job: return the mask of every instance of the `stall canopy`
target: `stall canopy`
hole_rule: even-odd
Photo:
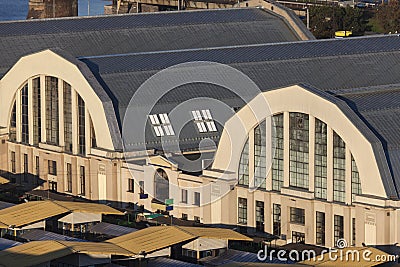
[[[108,242],[116,244],[137,254],[150,253],[182,242],[189,241],[202,237],[203,238],[248,241],[252,241],[252,239],[248,237],[229,229],[212,228],[190,227],[166,226],[154,226],[156,227],[151,227],[108,240]]]
[[[94,203],[75,202],[59,201],[33,201],[0,210],[0,228],[18,228],[50,218],[54,216],[71,213],[79,213],[104,214],[124,215],[123,213],[106,205]]]

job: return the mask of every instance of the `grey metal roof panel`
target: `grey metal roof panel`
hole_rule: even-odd
[[[0,23],[0,36],[48,34],[53,33],[66,33],[90,31],[97,31],[101,30],[126,28],[127,29],[141,27],[162,27],[182,25],[195,24],[223,23],[232,22],[245,22],[251,20],[255,21],[260,20],[273,19],[273,17],[258,9],[252,8],[250,9],[235,9],[203,10],[184,12],[161,12],[153,13],[99,16],[72,18],[50,19],[34,20],[30,21],[6,22]]]
[[[381,86],[387,84],[399,83],[400,59],[400,36],[390,36],[359,38],[344,40],[314,41],[282,44],[262,45],[208,49],[199,49],[183,51],[172,51],[96,57],[79,59],[84,62],[94,71],[99,71],[99,77],[110,89],[118,101],[121,119],[123,122],[124,111],[128,105],[130,98],[144,81],[159,71],[172,65],[193,61],[214,61],[226,64],[239,70],[252,79],[262,91],[266,91],[295,84],[306,83],[325,91],[331,91],[362,87]],[[347,110],[346,113],[368,137],[373,145],[388,195],[393,196],[397,195],[389,161],[386,142],[399,143],[396,132],[400,127],[391,117],[389,112],[381,120],[379,114],[375,116],[371,113],[361,116],[355,107],[350,105],[348,101],[341,103],[337,98],[336,104]],[[236,107],[227,101],[238,97],[215,85],[194,83],[190,85],[185,85],[171,91],[160,100],[156,106],[160,113],[169,111],[174,107],[173,103],[178,104],[188,99],[203,96],[221,100],[231,106]],[[371,112],[371,101],[377,106],[388,103],[388,107],[396,108],[395,92],[387,92],[383,95],[380,91],[380,95],[372,94],[366,98],[359,96],[357,100],[361,107]],[[204,136],[192,129],[187,131],[185,135],[179,136],[179,142],[183,148],[197,147]],[[146,138],[148,147],[158,148],[160,140],[149,132]],[[143,105],[154,104],[154,96],[149,94],[140,101]],[[220,131],[212,139],[218,144]],[[390,127],[394,130],[383,130]]]
[[[17,246],[22,244],[22,243],[15,241],[9,240],[4,238],[0,238],[0,251],[5,250],[12,247]]]
[[[300,40],[299,38],[283,19],[269,11],[253,8],[247,9],[236,9],[178,12],[166,12],[154,14],[138,14],[81,18],[71,18],[0,23],[0,51],[8,51],[0,56],[0,69],[8,69],[22,56],[46,49],[58,47],[70,53],[75,57],[137,52],[195,48],[223,46],[292,41]]]
[[[0,210],[3,209],[10,207],[17,205],[12,203],[1,201],[0,201]]]
[[[31,229],[33,230],[29,230],[24,233],[20,235],[21,238],[29,241],[36,241],[49,240],[68,241],[87,242],[84,240],[80,239],[62,235],[56,233],[45,231],[38,229]]]
[[[103,74],[110,73],[160,70],[183,62],[198,61],[211,61],[228,64],[250,63],[271,61],[305,59],[324,57],[333,57],[350,55],[354,57],[358,55],[398,51],[400,48],[400,36],[366,37],[349,39],[334,39],[319,41],[296,42],[265,44],[241,45],[235,46],[215,47],[170,51],[165,50],[161,51],[125,54],[118,55],[103,55],[91,57],[83,57],[79,59],[90,64],[94,64],[98,66],[98,72]],[[374,63],[374,60],[368,63]],[[131,64],[134,60],[135,64]],[[378,66],[376,68],[379,73]]]
[[[97,234],[104,234],[110,236],[120,236],[131,233],[137,231],[137,229],[108,223],[102,222],[96,224],[89,227],[89,232]]]

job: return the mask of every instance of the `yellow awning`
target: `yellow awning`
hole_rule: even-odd
[[[44,263],[69,255],[76,253],[107,255],[133,256],[134,254],[114,244],[103,242],[95,243],[97,242],[81,242],[59,241],[34,241],[17,246],[16,246],[0,252],[0,266],[12,267],[16,266],[21,267],[36,265]]]
[[[174,227],[164,226],[157,226],[155,227],[151,227],[141,230],[125,235],[111,239],[106,242],[109,242],[115,244],[136,254],[139,254],[143,252],[147,254],[182,242],[191,240],[197,238],[189,233],[186,233]]]
[[[200,237],[218,239],[233,240],[252,241],[252,239],[248,237],[229,229],[212,228],[192,227],[164,226],[158,226],[154,227],[151,227],[118,237],[108,240],[108,242],[116,244],[128,250],[138,254],[142,252],[149,253],[186,241],[193,240]]]
[[[123,215],[123,213],[106,205],[94,203],[75,202],[59,201],[32,201],[4,209],[0,211],[0,228],[8,228],[9,226],[18,227],[41,221],[54,216],[66,213],[80,212],[83,213],[108,214]]]

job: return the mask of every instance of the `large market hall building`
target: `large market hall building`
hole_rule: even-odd
[[[1,168],[3,176],[12,182],[28,187],[56,191],[98,201],[105,201],[122,208],[135,205],[150,211],[166,209],[165,200],[175,199],[171,215],[212,225],[231,225],[246,231],[268,232],[290,242],[303,241],[318,245],[333,246],[338,239],[345,238],[350,245],[373,244],[393,244],[400,241],[399,221],[400,217],[399,120],[400,74],[400,37],[396,35],[366,37],[340,40],[316,41],[300,22],[261,8],[197,11],[0,23],[0,100]],[[247,102],[221,85],[199,82],[179,85],[153,104],[157,96],[150,90],[139,102],[144,106],[155,104],[148,115],[140,119],[146,121],[145,142],[129,143],[129,158],[123,150],[123,133],[129,116],[130,100],[145,81],[166,68],[188,62],[215,62],[236,70],[253,81],[260,90],[257,94],[242,88]],[[172,115],[173,108],[186,101],[202,98],[215,99],[232,111],[230,117],[219,116],[218,107],[206,101],[195,102],[183,115],[188,123],[179,133]],[[197,71],[198,65],[185,65],[178,76],[183,79],[190,79],[189,74]],[[179,145],[179,152],[162,144],[164,137]],[[215,143],[215,148],[199,149],[204,140]],[[130,136],[140,135],[144,127],[133,127]],[[189,171],[186,165],[191,158],[196,166]]]

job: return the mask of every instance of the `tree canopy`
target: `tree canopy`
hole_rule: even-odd
[[[373,22],[376,27],[378,28],[374,30],[384,33],[393,33],[400,32],[400,5],[398,0],[394,0],[396,1],[390,1],[389,3],[381,5],[378,9],[373,19]]]
[[[354,35],[362,35],[365,30],[367,22],[364,18],[364,13],[363,9],[357,8],[353,8],[349,6],[345,8],[336,6],[315,6],[310,8],[310,29],[316,38],[330,38],[334,37],[335,31],[343,30],[352,31]]]

